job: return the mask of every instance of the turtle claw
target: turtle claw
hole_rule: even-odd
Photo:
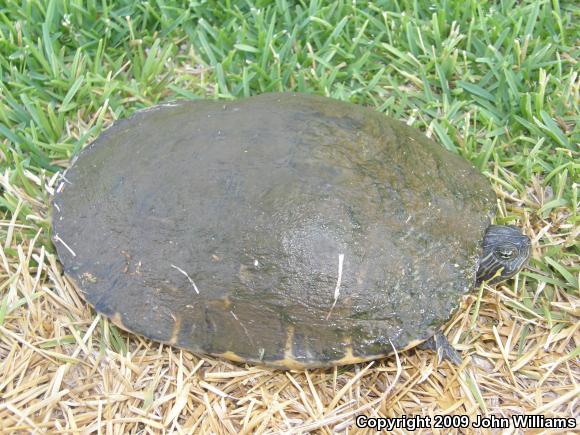
[[[445,360],[451,361],[450,362],[455,365],[461,365],[462,360],[459,354],[450,344],[445,336],[441,332],[437,332],[436,334],[427,340],[418,347],[431,350],[436,351],[439,363]]]

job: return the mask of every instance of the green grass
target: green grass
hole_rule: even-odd
[[[361,1],[190,1],[152,0],[147,2],[95,0],[79,1],[3,0],[0,5],[0,166],[10,185],[21,194],[4,186],[0,203],[5,220],[29,226],[12,237],[31,240],[41,228],[40,242],[51,250],[47,209],[50,198],[44,185],[53,174],[114,119],[125,117],[137,109],[175,98],[236,98],[272,91],[299,91],[316,93],[371,106],[426,131],[447,148],[473,162],[505,195],[498,223],[525,223],[536,232],[550,225],[537,244],[532,269],[522,274],[524,282],[515,309],[528,319],[532,310],[558,329],[567,315],[551,305],[555,290],[578,296],[579,249],[573,234],[578,224],[578,145],[580,141],[579,76],[580,7],[573,1],[500,1],[462,0],[365,2]],[[19,254],[7,244],[5,252],[17,260]],[[0,226],[3,240],[7,230]]]

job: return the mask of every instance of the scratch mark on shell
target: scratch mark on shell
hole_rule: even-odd
[[[54,240],[60,242],[72,255],[76,257],[76,253],[60,238],[58,234],[57,233],[54,237]]]
[[[235,313],[231,310],[230,309],[230,313],[234,318],[240,325],[244,331],[245,334],[248,338],[250,342],[250,343],[254,344],[252,338],[247,329],[244,325],[239,319]]]
[[[200,293],[195,283],[188,274],[184,270],[177,266],[173,264],[171,264],[171,267],[175,268],[177,270],[181,273],[186,276],[186,277],[189,281],[193,287],[197,294],[201,294]]]
[[[340,293],[340,288],[342,277],[343,262],[344,258],[344,254],[339,254],[338,275],[337,282],[334,293],[334,301],[326,317],[326,320],[328,320],[338,300]]]

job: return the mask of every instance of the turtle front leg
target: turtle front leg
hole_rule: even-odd
[[[446,359],[455,365],[459,365],[463,362],[459,354],[450,344],[445,336],[441,332],[437,332],[436,334],[424,342],[420,345],[418,347],[422,349],[428,349],[436,352],[439,362],[441,362]]]

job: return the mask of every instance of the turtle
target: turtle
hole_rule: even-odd
[[[305,93],[269,93],[236,100],[183,100],[149,107],[115,123],[79,153],[62,176],[52,199],[52,239],[65,274],[76,285],[88,303],[124,330],[195,353],[283,369],[303,369],[351,364],[378,359],[420,344],[437,349],[440,356],[455,361],[458,357],[441,330],[467,294],[486,280],[490,285],[513,276],[524,266],[530,254],[530,239],[514,225],[491,225],[497,200],[488,180],[463,157],[440,146],[417,129],[366,106]]]

